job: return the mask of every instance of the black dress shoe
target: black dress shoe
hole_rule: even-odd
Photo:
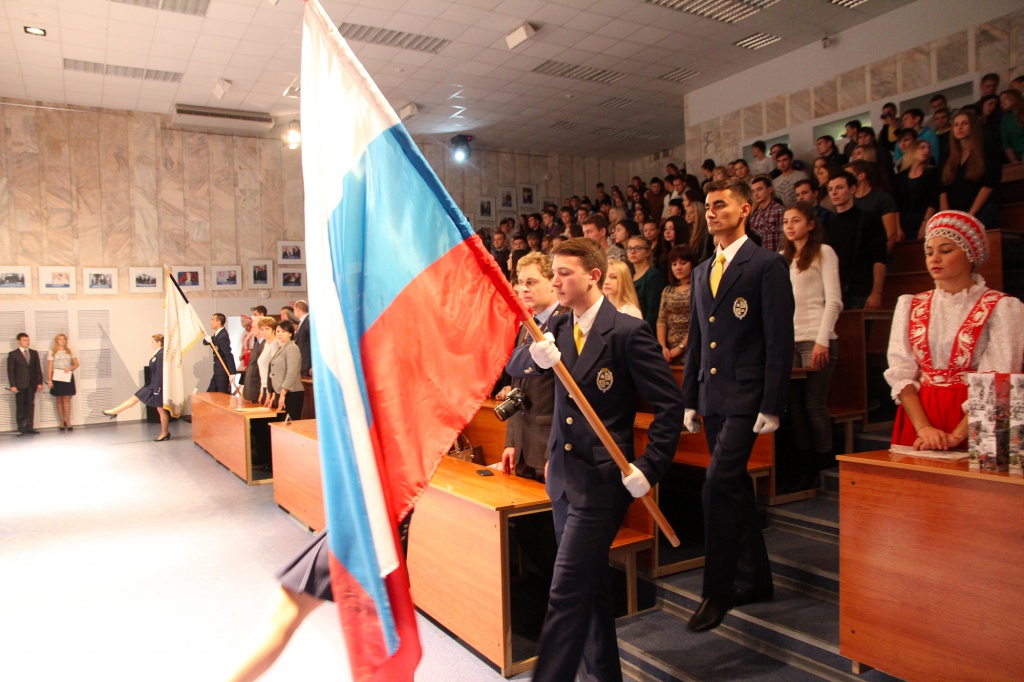
[[[117,414],[111,411],[107,410],[102,410],[101,413],[105,416],[109,417],[111,419],[115,419],[117,416]]]
[[[167,441],[171,438],[169,433],[161,437],[159,437],[153,442],[160,442]]]
[[[716,628],[721,624],[732,605],[731,599],[724,597],[710,597],[704,599],[697,610],[690,619],[687,625],[687,629],[693,632],[704,632]]]
[[[26,429],[25,433],[30,434],[37,434],[41,433],[37,430],[33,428],[28,428],[30,429]]]
[[[773,598],[773,589],[752,590],[734,589],[732,595],[732,603],[734,607],[739,607],[751,604],[770,602]]]
[[[65,431],[65,426],[61,425],[59,428],[60,431]]]

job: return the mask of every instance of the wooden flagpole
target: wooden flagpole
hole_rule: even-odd
[[[238,395],[240,390],[235,382],[232,374],[228,369],[224,360],[217,349],[216,344],[211,342],[212,340],[205,327],[197,315],[199,322],[207,341],[207,345],[211,347],[214,353],[224,370],[229,380],[232,390],[230,395]],[[168,276],[173,280],[173,274],[165,263],[164,268]],[[187,305],[192,305],[184,295],[184,292],[181,292],[186,301]]]
[[[623,475],[631,474],[630,464],[614,441],[604,425],[585,397],[568,370],[560,360],[553,368],[556,373],[619,468]],[[652,516],[661,531],[673,547],[678,547],[680,542],[672,527],[656,503],[651,491],[639,498]],[[524,315],[523,321],[535,342],[547,340],[531,315]]]

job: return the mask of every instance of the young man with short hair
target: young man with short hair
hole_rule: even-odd
[[[34,427],[34,414],[36,394],[43,389],[43,380],[42,367],[38,352],[30,348],[30,337],[26,332],[17,333],[17,347],[8,353],[7,366],[9,389],[15,396],[16,404],[16,419],[19,436],[39,433]]]
[[[934,112],[932,121],[935,134],[938,141],[938,150],[932,150],[933,155],[938,159],[937,167],[941,169],[948,158],[950,149],[951,116],[949,108],[943,108]]]
[[[842,152],[846,159],[849,160],[853,150],[858,145],[857,137],[862,126],[859,120],[854,119],[845,123],[845,132],[844,137],[847,141]]]
[[[894,102],[887,102],[882,106],[881,118],[883,125],[879,133],[877,142],[891,153],[893,153],[896,143],[896,132],[899,128],[899,124],[897,120],[897,108]]]
[[[733,162],[734,170],[734,175],[736,179],[748,182],[750,182],[751,174],[749,165],[745,159],[738,159]]]
[[[609,221],[602,213],[589,215],[582,223],[584,236],[593,240],[599,245],[606,255],[607,259],[615,259],[626,261],[625,251],[614,244],[609,243],[608,236]]]
[[[766,143],[760,139],[752,143],[751,152],[754,160],[750,164],[750,171],[753,176],[764,175],[769,174],[776,169],[774,160],[766,155]]]
[[[939,145],[938,140],[934,131],[924,126],[924,112],[918,108],[911,108],[904,112],[901,117],[902,127],[905,129],[912,129],[917,135],[918,139],[929,142],[932,152],[932,160],[936,160],[937,152]],[[897,164],[901,159],[904,153],[898,146],[894,152],[894,160]],[[897,142],[899,136],[897,130]]]
[[[300,351],[301,360],[300,371],[301,376],[311,376],[312,371],[311,346],[311,342],[309,322],[309,312],[308,303],[304,300],[297,300],[294,305],[299,322],[293,335],[293,340]]]
[[[229,336],[225,326],[227,317],[221,313],[214,313],[211,318],[211,326],[214,332],[210,338],[203,340],[204,345],[213,345],[217,351],[213,356],[213,375],[206,392],[218,392],[232,394],[230,376],[235,373],[235,360],[231,349]],[[217,356],[218,352],[223,360],[223,366]],[[225,373],[225,364],[228,369]]]
[[[806,172],[796,170],[792,167],[793,155],[791,150],[786,148],[779,151],[776,156],[776,163],[780,174],[772,180],[776,195],[785,206],[795,201],[794,185],[798,181],[809,177]]]
[[[796,202],[804,202],[815,208],[818,228],[824,229],[835,215],[820,205],[817,193],[814,188],[812,181],[808,179],[797,182],[795,186],[796,198]]]
[[[746,467],[758,434],[775,432],[786,405],[794,345],[794,300],[788,265],[781,254],[756,247],[746,236],[746,224],[752,208],[748,185],[735,180],[712,183],[705,201],[708,229],[718,243],[715,257],[695,268],[691,288],[691,321],[682,383],[685,403],[684,427],[696,433],[698,413],[703,419],[711,460],[702,490],[706,551],[701,604],[687,623],[690,631],[701,632],[717,628],[731,608],[773,599],[772,573],[761,529],[753,483]]]
[[[507,263],[510,253],[506,236],[504,232],[498,230],[492,236],[492,249],[491,254],[507,279],[511,276],[507,268]]]
[[[682,395],[654,335],[643,320],[620,314],[601,292],[608,262],[602,249],[589,239],[571,239],[553,248],[553,284],[560,304],[571,310],[549,319],[547,340],[515,348],[506,369],[512,377],[534,377],[562,362],[631,465],[629,476],[623,476],[561,381],[555,383],[554,413],[547,448],[549,455],[546,479],[558,547],[547,612],[538,642],[533,682],[561,682],[574,679],[580,669],[589,679],[609,681],[622,680],[615,626],[612,592],[609,588],[609,548],[634,497],[643,496],[663,477],[674,457],[683,416]],[[639,404],[640,396],[650,405],[653,417],[644,454],[634,453],[633,426]]]
[[[816,150],[819,157],[824,157],[829,165],[839,165],[846,161],[844,156],[838,149],[835,143],[835,139],[830,135],[823,135],[816,140]]]
[[[663,214],[665,201],[669,195],[665,189],[661,179],[654,176],[651,180],[650,187],[645,194],[644,197],[650,209],[650,215],[655,221],[660,222]]]
[[[825,242],[835,250],[839,263],[844,310],[862,309],[873,310],[880,308],[886,272],[887,250],[886,232],[880,219],[855,206],[857,178],[846,170],[829,180],[828,187],[829,195],[836,208],[836,218],[832,220],[825,234]]]
[[[871,164],[865,161],[856,161],[843,167],[857,179],[857,185],[855,193],[855,205],[859,208],[878,218],[883,224],[887,238],[887,250],[891,251],[895,244],[902,240],[902,233],[899,223],[899,213],[895,200],[891,194],[875,187],[871,179],[873,169]]]
[[[760,237],[762,247],[773,252],[780,251],[783,236],[782,227],[784,212],[784,206],[776,201],[773,191],[773,184],[768,176],[763,175],[755,178],[750,184],[752,195],[753,207],[747,222],[747,232],[755,233]]]

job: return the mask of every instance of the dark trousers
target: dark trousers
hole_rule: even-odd
[[[35,386],[30,386],[26,388],[18,388],[18,392],[15,394],[16,400],[16,416],[19,431],[23,431],[34,428],[34,412],[36,392]]]
[[[622,682],[614,617],[614,607],[610,582],[609,549],[626,513],[631,500],[624,488],[611,507],[578,509],[572,506],[564,495],[551,503],[558,547],[548,606],[538,645],[538,658],[533,678],[534,682],[571,682],[578,673],[580,682]]]
[[[220,371],[215,370],[212,378],[207,390],[207,392],[219,392],[229,394],[231,394],[231,385],[227,375],[226,375],[221,368]]]
[[[762,531],[758,522],[756,502],[752,480],[746,469],[757,434],[752,431],[756,416],[731,416],[705,415],[703,419],[708,445],[712,455],[702,492],[706,545],[703,591],[703,597],[729,597],[733,589],[772,590],[772,575]]]
[[[284,409],[285,413],[293,422],[301,419],[303,405],[304,403],[304,391],[292,391],[286,393],[284,399]],[[276,409],[280,408],[280,395],[278,393],[271,406]],[[284,420],[284,414],[279,417],[280,422]]]

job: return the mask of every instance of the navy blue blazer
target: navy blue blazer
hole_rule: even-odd
[[[682,427],[683,405],[681,392],[655,338],[645,321],[619,313],[606,298],[599,309],[581,354],[577,354],[573,335],[574,315],[568,313],[550,318],[549,330],[554,336],[564,364],[624,455],[640,469],[653,487],[662,478],[673,458]],[[549,496],[556,501],[563,493],[575,508],[607,508],[615,505],[625,491],[618,468],[560,380],[556,380],[552,430],[548,441],[549,465],[546,483]],[[640,394],[653,408],[653,420],[648,431],[649,442],[643,457],[637,458],[634,452],[634,423]],[[511,377],[528,377],[553,370],[542,370],[534,363],[527,344],[515,348],[506,368]]]
[[[231,350],[230,339],[227,329],[222,327],[213,334],[212,338],[228,370],[228,374],[234,374],[236,371],[234,355]],[[215,354],[213,356],[213,367],[214,375],[224,375],[224,369]],[[210,345],[208,341],[204,339],[204,345]]]
[[[794,300],[788,265],[782,255],[768,251],[748,240],[739,249],[725,271],[716,296],[712,299],[710,288],[710,273],[715,257],[698,266],[694,272],[688,345],[682,386],[686,407],[697,410],[698,414],[725,416],[767,414],[781,417],[785,411],[794,350]]]

